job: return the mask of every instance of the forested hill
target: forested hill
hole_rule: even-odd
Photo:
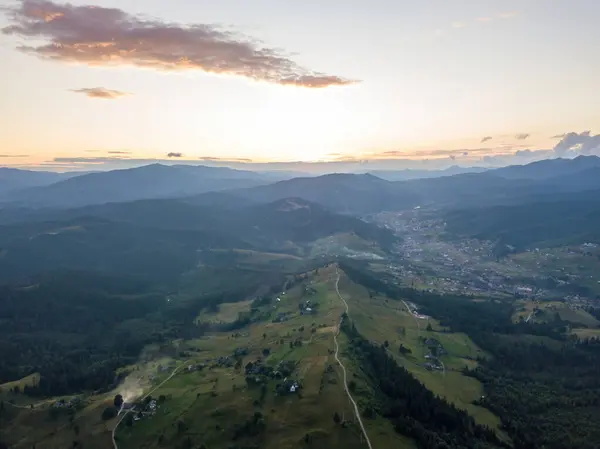
[[[76,269],[139,275],[154,279],[166,280],[175,278],[198,263],[198,251],[214,249],[250,249],[262,251],[290,251],[290,247],[300,247],[318,239],[341,233],[354,234],[385,249],[389,249],[396,239],[392,232],[354,217],[337,214],[318,205],[296,198],[258,205],[248,204],[244,207],[231,209],[217,206],[200,206],[177,200],[145,200],[128,203],[117,203],[60,211],[47,210],[28,213],[16,209],[12,224],[0,227],[0,282],[6,282],[57,269]],[[10,222],[10,211],[4,210],[3,219]]]
[[[558,246],[568,244],[578,244],[586,242],[600,242],[600,191],[592,191],[584,195],[580,194],[563,195],[559,201],[546,200],[512,206],[501,206],[482,208],[474,208],[449,212],[444,217],[447,224],[446,230],[452,234],[463,237],[472,237],[494,241],[513,246],[518,250],[540,246]]]

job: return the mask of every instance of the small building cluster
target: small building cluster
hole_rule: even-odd
[[[282,396],[290,394],[294,394],[300,391],[301,387],[298,381],[290,379],[286,379],[281,383],[277,383],[275,390],[277,395]]]
[[[78,397],[74,397],[67,401],[64,399],[57,400],[57,401],[53,403],[51,407],[60,409],[61,408],[74,408],[81,404],[82,400]]]
[[[312,304],[310,300],[306,300],[304,303],[300,303],[299,306],[301,316],[302,315],[312,314],[316,314],[316,304]]]
[[[423,343],[429,348],[430,352],[424,356],[427,361],[424,366],[427,370],[432,371],[436,370],[443,371],[444,367],[442,363],[438,358],[448,353],[447,352],[439,341],[434,338],[426,338]]]

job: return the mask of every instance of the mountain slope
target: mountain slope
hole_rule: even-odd
[[[548,246],[589,242],[600,243],[600,191],[594,191],[581,197],[577,194],[560,196],[560,200],[552,201],[549,197],[544,201],[531,202],[518,205],[472,208],[450,212],[445,217],[448,232],[455,235],[498,241],[500,243],[510,245],[520,250],[537,246]]]
[[[491,170],[492,174],[508,179],[522,179],[543,180],[572,174],[594,168],[600,168],[600,157],[594,156],[579,156],[573,159],[568,159],[560,158],[543,160],[524,165],[517,165]]]
[[[351,174],[331,174],[310,178],[296,178],[269,185],[234,191],[233,194],[251,200],[264,203],[271,202],[287,198],[299,198],[322,205],[326,208],[339,213],[360,215],[388,209],[395,209],[412,206],[418,203],[417,199],[412,193],[398,188],[395,184],[368,174],[361,175]]]
[[[244,243],[233,236],[213,231],[188,231],[146,228],[94,218],[61,221],[23,224],[0,227],[0,281],[6,282],[56,270],[79,270],[112,273],[125,273],[158,279],[166,279],[171,278],[194,266],[197,261],[196,251],[200,249],[246,247]]]
[[[466,167],[452,166],[442,170],[418,170],[414,169],[396,170],[374,170],[367,173],[389,181],[402,181],[416,179],[427,179],[450,176],[469,173],[481,173],[487,171],[488,169],[481,167]]]
[[[38,211],[33,215],[18,216],[14,224],[0,226],[0,281],[23,277],[58,269],[76,269],[106,272],[122,272],[158,277],[174,277],[198,263],[197,251],[208,249],[252,249],[262,251],[295,251],[313,241],[340,233],[354,234],[367,241],[374,242],[381,248],[389,248],[396,239],[390,231],[365,222],[357,218],[333,213],[320,206],[301,199],[287,199],[272,203],[233,209],[210,206],[197,206],[175,199],[160,199],[90,206],[75,209]]]
[[[172,166],[154,164],[136,168],[93,173],[66,180],[41,188],[32,188],[15,193],[10,199],[14,203],[35,207],[74,207],[111,202],[123,202],[146,198],[162,198],[191,195],[204,192],[234,188],[254,186],[265,182],[261,176],[255,173],[223,168],[178,165]]]
[[[44,171],[35,171],[16,169],[12,168],[0,167],[0,195],[5,195],[9,192],[25,188],[44,186],[63,180],[87,174],[79,172],[60,173]]]

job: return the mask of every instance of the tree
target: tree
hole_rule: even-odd
[[[357,386],[355,381],[353,380],[351,380],[348,384],[348,389],[353,392],[355,391]]]
[[[178,420],[177,423],[177,432],[178,434],[182,434],[188,428],[183,420]]]
[[[390,341],[386,340],[384,342],[384,347],[387,348],[389,347],[389,342]]]
[[[121,394],[117,394],[114,398],[114,400],[113,402],[116,408],[120,409],[122,405],[124,402],[123,396]]]
[[[335,412],[333,418],[334,422],[337,424],[339,424],[341,422],[341,418],[338,412]]]
[[[159,404],[163,404],[166,400],[166,396],[161,394],[158,398],[158,402]]]
[[[262,351],[263,356],[265,357],[269,356],[270,353],[270,349],[268,348],[264,348]]]
[[[105,420],[109,420],[117,416],[117,410],[113,407],[107,407],[103,410],[102,415],[102,420],[107,421]]]
[[[426,330],[431,332],[432,330],[433,332],[433,329],[430,322],[429,324],[428,322],[427,328],[426,326]]]
[[[133,423],[133,417],[130,412],[125,418],[125,425],[128,427],[132,427]]]

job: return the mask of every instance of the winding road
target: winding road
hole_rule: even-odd
[[[344,388],[347,395],[354,408],[355,414],[367,443],[369,449],[373,449],[369,438],[359,412],[358,407],[348,388],[347,375],[346,369],[339,357],[339,347],[337,339],[343,319],[342,317],[338,326],[337,332],[334,334],[335,354],[335,359],[342,369],[344,382]],[[336,266],[336,271],[337,277],[335,285],[337,295],[344,304],[346,311],[346,315],[349,315],[349,307],[347,303],[340,293],[339,290],[339,285],[340,275]]]

